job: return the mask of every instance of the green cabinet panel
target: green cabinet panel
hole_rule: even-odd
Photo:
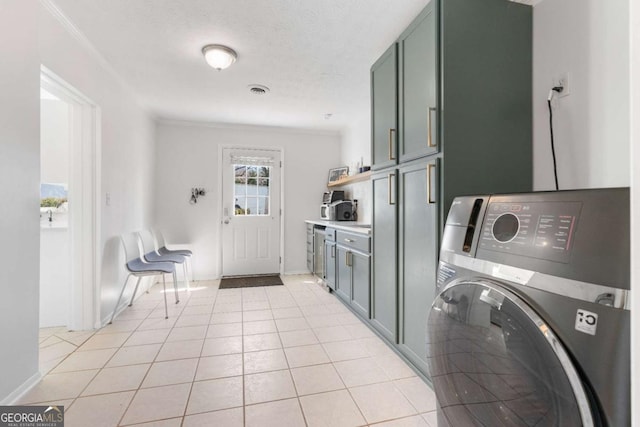
[[[365,318],[369,318],[370,310],[370,291],[371,283],[370,278],[371,264],[370,255],[358,252],[350,252],[350,263],[352,270],[352,295],[351,306]]]
[[[333,246],[335,257],[335,290],[337,295],[341,298],[363,317],[368,319],[369,317],[371,294],[371,256],[369,252],[370,237],[368,235],[351,233],[343,231],[337,231],[338,242]],[[366,252],[359,249],[366,248]]]
[[[400,83],[399,98],[400,138],[399,142],[400,152],[400,162],[432,154],[437,152],[437,65],[436,13],[433,0],[399,39],[399,71]]]
[[[372,67],[371,72],[372,131],[372,169],[387,167],[397,163],[398,136],[397,131],[397,47],[394,43]]]
[[[400,300],[400,335],[399,339],[400,349],[415,365],[425,372],[427,371],[425,338],[428,314],[435,295],[436,276],[439,242],[438,235],[439,212],[438,193],[438,162],[436,158],[401,168],[399,172],[399,202],[400,260],[399,264]]]
[[[338,296],[342,298],[346,302],[350,304],[352,292],[351,268],[349,264],[349,250],[342,246],[336,244],[336,286],[335,290]]]
[[[372,298],[371,317],[373,326],[390,341],[396,342],[397,338],[397,205],[397,171],[391,171],[372,175],[373,210],[372,221],[373,236],[372,241]]]
[[[336,246],[335,242],[325,241],[325,276],[324,281],[328,287],[335,291],[336,287]]]
[[[450,205],[454,198],[463,195],[532,191],[532,10],[530,6],[506,0],[431,0],[425,8],[371,68],[373,173],[371,324],[423,374],[429,376],[426,362],[426,321],[435,292],[439,242]]]

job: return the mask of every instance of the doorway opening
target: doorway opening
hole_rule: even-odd
[[[282,227],[281,192],[281,162],[282,154],[279,149],[254,149],[235,147],[223,147],[221,158],[222,162],[221,173],[222,193],[221,272],[223,277],[234,276],[281,274]]]
[[[99,140],[100,110],[96,104],[44,66],[41,69],[41,122],[40,251],[40,355],[42,375],[55,365],[56,361],[72,351],[93,333],[93,329],[99,327],[98,292],[99,263],[97,257],[99,253],[98,239],[99,233]]]

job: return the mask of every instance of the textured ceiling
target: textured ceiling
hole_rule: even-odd
[[[342,130],[353,119],[369,112],[369,68],[374,61],[424,7],[429,0],[404,0],[392,3],[387,0],[84,0],[52,0],[55,4],[89,41],[136,94],[141,103],[159,118],[166,119],[278,126],[325,130]],[[201,47],[212,43],[228,45],[238,52],[238,61],[226,70],[218,72],[207,65],[201,53]],[[249,84],[263,84],[271,89],[270,94],[258,96],[248,92]],[[323,118],[326,113],[332,113],[330,121]]]
[[[371,65],[424,7],[430,0],[404,0],[391,2],[387,0],[47,0],[58,8],[88,40],[133,91],[141,103],[159,119],[276,126],[334,131],[346,129],[351,122],[369,114],[369,70]],[[238,61],[227,70],[217,71],[207,65],[200,50],[206,44],[224,44],[238,51]],[[266,85],[271,91],[266,95],[252,95],[247,88],[252,84]],[[514,0],[529,4],[538,0]],[[333,114],[330,120],[324,119],[327,113]]]

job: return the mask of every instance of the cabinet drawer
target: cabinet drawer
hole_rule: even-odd
[[[314,253],[307,251],[307,267],[309,271],[314,272],[314,259],[313,254]]]
[[[336,234],[337,230],[332,228],[326,228],[325,231],[325,240],[330,241],[336,241]]]
[[[337,244],[344,246],[367,253],[371,252],[370,251],[370,237],[366,235],[359,234],[342,231],[337,231],[336,236],[336,240]]]

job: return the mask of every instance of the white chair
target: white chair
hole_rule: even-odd
[[[143,258],[148,262],[170,262],[182,265],[187,289],[189,289],[189,284],[186,265],[186,256],[175,254],[160,254],[156,246],[153,234],[148,230],[142,230],[138,234],[142,243],[143,251]],[[177,281],[176,283],[176,290],[177,288]]]
[[[169,273],[173,274],[174,286],[176,294],[176,303],[179,303],[178,299],[176,273],[175,264],[170,262],[145,262],[141,257],[138,234],[133,233],[128,233],[121,236],[121,240],[123,244],[125,252],[125,266],[128,273],[115,306],[109,323],[112,323],[114,319],[125,290],[129,277],[134,275],[138,278],[129,306],[132,305],[142,277],[161,275],[163,280],[165,311],[165,319],[168,319],[168,311],[166,295],[166,283],[164,274]]]
[[[186,257],[189,264],[188,268],[190,271],[191,281],[194,281],[192,259],[193,251],[186,249],[171,249],[167,248],[165,239],[162,233],[158,229],[151,230],[151,231],[155,238],[157,250],[160,254],[175,255],[180,255]],[[185,268],[188,266],[185,264]]]

